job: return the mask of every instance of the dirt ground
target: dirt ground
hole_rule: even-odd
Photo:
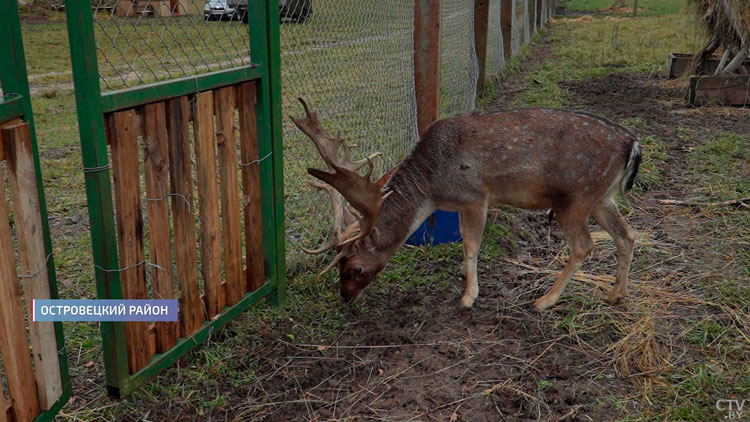
[[[407,291],[367,291],[363,298],[367,306],[345,310],[350,326],[332,342],[305,344],[278,336],[295,322],[287,321],[271,329],[261,328],[257,344],[239,353],[238,367],[254,368],[254,381],[240,385],[219,381],[225,405],[210,407],[198,418],[190,407],[171,402],[152,407],[147,420],[311,420],[535,421],[542,420],[589,421],[616,421],[629,414],[641,415],[649,405],[648,394],[657,390],[660,376],[701,361],[704,350],[686,343],[682,334],[686,326],[708,318],[736,325],[747,334],[747,324],[706,304],[696,282],[742,275],[742,263],[728,269],[709,233],[703,244],[695,240],[702,224],[711,218],[698,209],[660,205],[658,199],[685,199],[695,190],[688,178],[688,155],[700,142],[719,130],[750,134],[750,121],[741,109],[694,110],[685,105],[683,85],[665,82],[661,75],[618,74],[607,77],[563,84],[570,94],[569,107],[591,111],[618,122],[638,120],[637,135],[661,139],[666,148],[659,166],[660,182],[631,198],[630,224],[641,234],[636,247],[629,299],[613,307],[603,301],[615,272],[614,244],[596,227],[591,227],[597,247],[557,305],[543,314],[534,310],[531,303],[544,293],[566,261],[567,251],[555,222],[550,224],[545,212],[506,211],[493,213],[490,220],[510,229],[510,236],[484,240],[511,251],[507,257],[480,260],[480,295],[471,311],[458,306],[463,289],[457,259],[421,263],[422,269],[438,271],[449,265],[455,279],[443,290],[426,284]],[[507,107],[526,74],[548,56],[551,48],[543,42],[537,44],[522,72],[502,82],[498,92],[507,92],[490,109]],[[745,347],[729,357],[741,363],[749,360]],[[233,335],[231,329],[219,334],[219,340]],[[367,315],[361,309],[379,310]],[[750,162],[748,155],[737,158]]]

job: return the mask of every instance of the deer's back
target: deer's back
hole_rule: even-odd
[[[453,203],[460,204],[486,197],[492,205],[507,204],[524,208],[553,208],[572,201],[596,201],[615,183],[625,167],[635,136],[627,129],[611,121],[588,113],[550,109],[521,109],[508,111],[455,116],[433,123],[404,163],[405,167],[415,167],[420,173],[429,174],[431,192],[439,208],[450,209]]]

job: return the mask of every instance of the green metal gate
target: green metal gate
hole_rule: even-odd
[[[247,0],[247,16],[223,16],[211,21],[213,9],[201,0],[127,0],[94,2],[66,1],[66,10],[91,231],[98,298],[105,299],[180,298],[180,323],[101,323],[107,383],[111,395],[127,395],[153,375],[205,340],[215,331],[265,296],[277,304],[285,300],[285,283],[283,191],[278,0]],[[238,197],[241,180],[242,200]]]
[[[0,356],[3,363],[5,379],[0,381],[0,421],[50,421],[71,396],[71,385],[68,373],[62,326],[59,322],[33,322],[31,313],[32,299],[57,299],[55,271],[34,124],[19,17],[16,0],[0,0]],[[10,186],[10,207],[6,202],[5,184]],[[17,270],[16,256],[20,262],[20,271]]]

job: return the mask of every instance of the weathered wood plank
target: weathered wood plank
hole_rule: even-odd
[[[720,76],[695,76],[690,78],[690,103],[695,106],[717,105],[728,106],[745,106],[750,105],[750,75],[732,76],[718,75]]]
[[[169,169],[171,185],[173,219],[174,225],[176,271],[180,292],[179,297],[181,336],[188,336],[200,328],[202,322],[206,317],[200,298],[197,252],[195,229],[192,170],[191,165],[189,131],[189,124],[191,113],[187,97],[173,98],[167,102],[167,126],[169,141]]]
[[[48,258],[45,250],[42,223],[30,131],[28,123],[22,123],[2,129],[3,148],[6,154],[19,248],[19,256],[23,273],[29,276],[25,281],[25,297],[28,308],[33,299],[51,299],[47,266]],[[40,408],[46,410],[54,404],[62,394],[62,385],[58,354],[58,349],[53,322],[37,322],[29,325],[33,356]]]
[[[16,118],[6,122],[0,123],[0,129],[18,124],[23,122],[20,118]],[[2,147],[1,148],[2,142],[2,135],[0,132],[0,162],[4,161],[5,159],[5,154]]]
[[[124,299],[147,299],[147,287],[145,273],[145,259],[143,225],[143,217],[141,211],[139,162],[138,157],[138,128],[135,109],[113,113],[110,120],[112,160],[118,241],[118,253],[122,294]],[[148,322],[126,322],[125,327],[129,369],[132,375],[150,362],[148,343]]]
[[[239,107],[241,158],[242,166],[243,200],[246,251],[247,255],[246,274],[246,290],[251,291],[256,290],[264,284],[265,274],[263,258],[262,223],[260,192],[260,163],[247,164],[259,159],[258,154],[258,134],[255,108],[256,104],[256,82],[248,82],[239,86]]]
[[[152,274],[154,295],[155,299],[174,299],[174,289],[169,213],[168,206],[168,179],[169,169],[167,140],[166,107],[164,103],[154,103],[143,107],[142,112],[145,176],[146,182],[147,208],[149,227],[151,256],[150,260],[154,265]],[[164,352],[175,346],[177,337],[175,322],[156,322],[155,327],[156,349],[158,353]]]
[[[4,394],[2,385],[0,382],[0,422],[8,422],[8,406],[5,402]]]
[[[208,315],[210,320],[221,311],[221,253],[219,203],[216,158],[216,150],[214,140],[214,125],[213,92],[209,91],[198,94],[196,100],[196,107],[194,113],[194,129],[198,184],[198,193],[201,245],[201,260],[203,271]]]
[[[237,142],[235,131],[236,90],[234,86],[229,86],[215,91],[216,128],[220,180],[222,221],[222,236],[224,251],[224,268],[227,289],[226,294],[228,304],[235,304],[241,299],[245,291],[244,280],[242,273],[242,247],[240,213],[240,197],[238,175]]]
[[[14,422],[31,422],[40,411],[31,357],[29,350],[18,276],[16,272],[15,254],[11,234],[7,205],[4,193],[0,188],[0,299],[0,351],[3,359],[13,411]]]

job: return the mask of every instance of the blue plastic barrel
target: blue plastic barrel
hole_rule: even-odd
[[[439,244],[459,241],[461,238],[459,227],[459,218],[457,212],[450,212],[439,210],[423,222],[423,224],[407,239],[406,243],[411,245],[418,246],[429,244]]]

